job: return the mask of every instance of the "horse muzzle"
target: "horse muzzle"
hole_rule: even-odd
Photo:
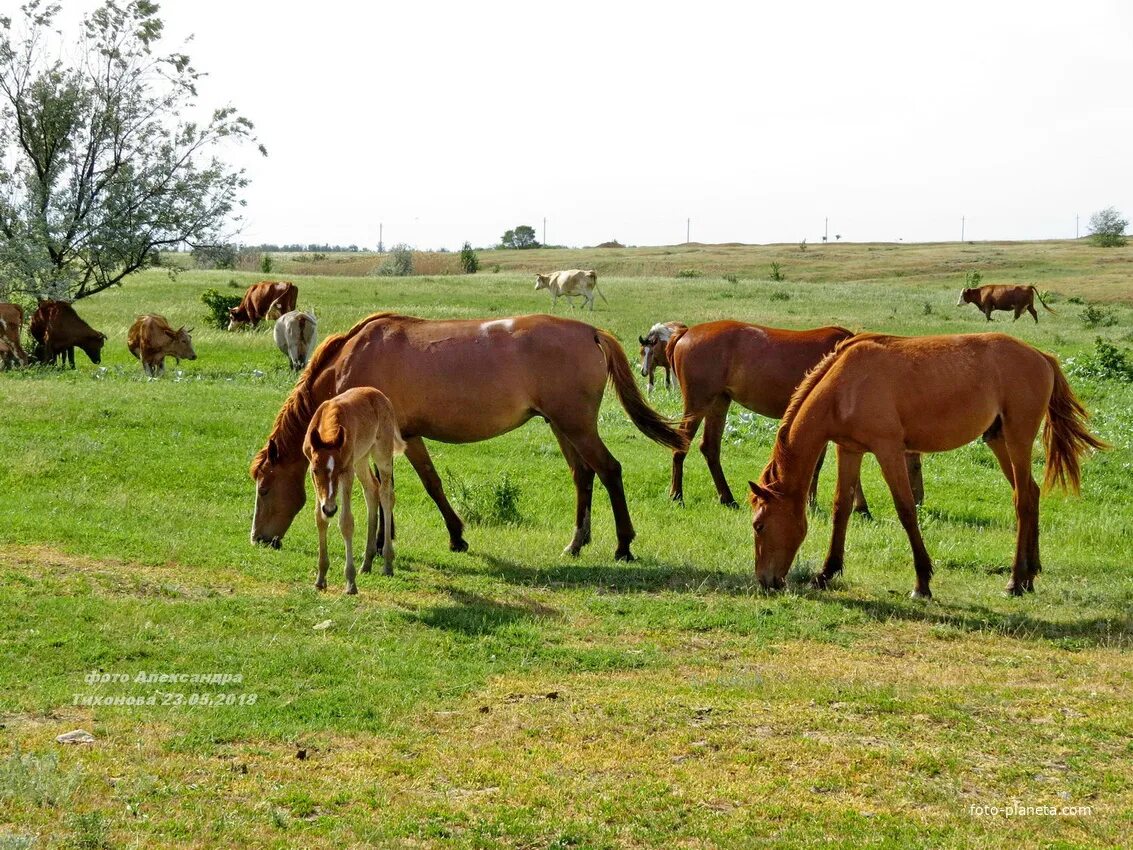
[[[325,504],[321,506],[322,513],[327,517],[333,517],[337,513],[338,507],[337,505],[327,505]]]
[[[277,550],[281,549],[282,544],[282,540],[280,536],[274,536],[270,537],[264,536],[253,536],[253,545],[268,546],[273,549]]]

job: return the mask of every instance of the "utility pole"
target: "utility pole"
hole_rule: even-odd
[[[686,218],[686,244],[690,244],[690,234],[691,218]]]
[[[965,242],[965,217],[962,216],[961,223],[961,242]]]
[[[383,253],[384,246],[383,241],[383,233],[384,223],[379,223],[379,234],[378,253]]]
[[[1075,214],[1075,239],[1077,240],[1079,237],[1079,214]]]
[[[543,245],[545,248],[547,244],[546,237],[546,217],[543,217]]]
[[[828,216],[824,220],[824,234],[823,241],[825,244],[828,240]]]

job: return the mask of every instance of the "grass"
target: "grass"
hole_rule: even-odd
[[[1122,846],[1133,809],[1131,502],[1133,384],[1074,378],[1097,432],[1115,447],[1086,461],[1082,497],[1048,496],[1042,502],[1044,572],[1033,597],[1002,597],[1014,543],[1011,497],[990,453],[978,444],[925,460],[924,536],[938,567],[932,604],[910,601],[911,556],[874,462],[867,460],[864,481],[877,521],[851,523],[845,578],[825,594],[809,590],[804,579],[819,566],[829,534],[828,508],[816,512],[788,592],[766,595],[753,585],[750,516],[719,507],[702,459],[689,457],[683,509],[667,502],[669,456],[636,432],[611,396],[602,409],[600,431],[623,465],[639,561],[613,563],[613,524],[604,492],[595,493],[594,541],[576,561],[559,555],[570,535],[574,492],[552,434],[538,421],[486,444],[432,447],[435,465],[471,514],[469,554],[450,554],[442,522],[407,465],[398,461],[398,548],[395,577],[362,576],[358,598],[341,594],[341,543],[332,535],[332,591],[314,592],[315,528],[304,510],[278,552],[247,543],[252,492],[246,469],[293,380],[268,331],[231,334],[205,327],[200,292],[259,274],[185,272],[175,284],[154,272],[79,304],[79,313],[110,336],[102,366],[0,374],[0,441],[8,448],[0,479],[0,709],[0,846],[314,846],[617,848],[833,844],[837,846]],[[945,247],[810,246],[805,261],[852,249],[845,277],[811,281],[785,257],[786,282],[769,283],[764,250],[734,285],[709,268],[702,279],[606,275],[609,300],[591,319],[629,343],[656,321],[733,317],[796,328],[831,323],[910,334],[987,330],[975,308],[954,307],[962,269],[899,275],[919,254],[945,260]],[[315,307],[324,336],[380,308],[431,316],[498,316],[548,309],[522,271],[411,279],[302,277],[299,304]],[[1129,287],[1105,294],[1117,324],[1087,329],[1063,302],[1039,321],[994,324],[1066,359],[1094,353],[1097,337],[1126,348],[1133,322]],[[1003,249],[1050,290],[1093,298],[1122,252],[1043,244]],[[200,358],[147,382],[123,343],[134,314],[152,310],[191,326]],[[775,424],[733,409],[723,455],[733,489],[761,471]],[[135,683],[138,673],[240,675],[226,685]],[[971,807],[1074,806],[1074,814],[991,816]],[[53,737],[77,727],[93,732],[96,744],[62,747]],[[91,705],[95,698],[154,696],[155,705]],[[680,412],[678,396],[658,389],[651,401],[668,415]],[[547,255],[552,265],[589,267],[595,255]],[[128,674],[130,682],[87,683],[93,671]],[[222,705],[189,705],[198,694],[225,694]],[[832,480],[825,472],[820,502],[830,504]],[[515,251],[481,256],[487,269]],[[682,255],[673,270],[698,264]]]

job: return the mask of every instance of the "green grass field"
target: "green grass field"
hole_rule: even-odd
[[[406,462],[399,459],[396,577],[360,576],[360,596],[342,595],[342,544],[332,529],[331,591],[313,591],[317,540],[309,510],[302,511],[279,552],[248,544],[253,488],[246,472],[293,380],[268,331],[232,334],[205,327],[200,292],[264,277],[224,272],[148,273],[76,306],[109,340],[100,369],[78,352],[75,372],[36,368],[0,373],[0,488],[0,847],[197,847],[696,848],[802,845],[904,847],[1126,846],[1133,809],[1133,511],[1133,383],[1081,376],[1098,336],[1122,349],[1133,339],[1133,289],[1120,275],[1133,253],[1043,244],[1006,246],[1014,271],[984,267],[984,283],[1027,279],[1054,293],[1057,314],[993,325],[1060,356],[1109,451],[1085,460],[1082,496],[1047,495],[1040,506],[1044,570],[1031,597],[1004,597],[1015,537],[1010,490],[982,444],[925,459],[924,538],[937,566],[932,603],[910,601],[912,557],[875,463],[867,458],[863,480],[876,520],[851,520],[845,578],[827,593],[807,588],[827,545],[833,469],[824,471],[820,503],[787,592],[761,593],[752,575],[750,513],[720,507],[699,453],[689,454],[683,508],[667,501],[670,456],[634,429],[610,392],[601,413],[600,432],[623,466],[638,561],[615,564],[613,524],[605,491],[595,488],[594,541],[576,561],[560,555],[573,526],[574,488],[550,430],[538,420],[486,444],[429,447],[456,507],[468,518],[469,553],[450,554],[442,521]],[[794,328],[830,324],[907,334],[981,332],[989,327],[973,306],[954,307],[968,252],[1000,250],[982,245],[854,247],[809,248],[809,273],[770,283],[760,248],[733,264],[741,279],[728,283],[706,262],[702,278],[605,273],[599,283],[611,303],[583,317],[614,332],[635,356],[636,337],[656,321],[734,318]],[[493,317],[548,310],[549,301],[520,270],[491,272],[431,278],[298,277],[301,307],[315,307],[324,337],[379,309],[436,317]],[[143,310],[192,326],[199,357],[150,382],[125,348],[125,329]],[[732,409],[723,465],[737,494],[765,463],[776,424]],[[238,674],[226,684],[135,682],[140,674]],[[1102,326],[1086,327],[1072,298],[1104,301]],[[680,413],[679,395],[658,388],[651,401],[667,415]],[[552,265],[588,267],[595,254],[559,252]],[[81,727],[96,743],[64,747],[54,736]],[[154,705],[91,705],[113,697],[153,698]],[[225,694],[222,705],[195,705],[200,694]],[[129,679],[92,683],[92,672]]]

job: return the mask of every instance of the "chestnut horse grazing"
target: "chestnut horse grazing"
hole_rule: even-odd
[[[674,331],[667,345],[668,359],[676,373],[684,400],[683,432],[691,443],[702,420],[706,425],[700,447],[716,487],[721,504],[738,507],[721,467],[720,452],[728,408],[733,400],[755,413],[776,419],[781,418],[802,378],[842,341],[853,336],[852,331],[836,326],[800,331],[778,329],[726,320],[699,324],[684,330]],[[683,468],[687,451],[674,451],[670,498],[683,502]],[[923,499],[919,455],[907,459],[919,502]],[[815,468],[810,494],[812,504],[816,499],[821,456]],[[855,509],[868,515],[868,505],[859,490]]]
[[[394,502],[393,479],[393,458],[406,450],[391,404],[386,396],[372,387],[358,387],[348,390],[323,403],[317,408],[308,428],[303,445],[316,495],[315,517],[319,541],[318,574],[315,589],[325,590],[329,562],[326,540],[328,521],[338,510],[338,499],[342,504],[339,526],[345,545],[346,594],[357,594],[356,577],[352,548],[354,524],[350,502],[355,472],[362,484],[367,505],[367,538],[362,573],[369,573],[377,548],[377,529],[380,504],[384,527],[382,552],[385,575],[393,575],[392,514]],[[368,464],[372,459],[374,470]]]
[[[593,481],[596,473],[610,495],[617,532],[616,558],[630,560],[634,532],[622,486],[621,466],[602,442],[597,430],[598,413],[607,380],[611,381],[626,412],[644,435],[673,450],[685,450],[687,440],[645,402],[634,380],[624,350],[612,334],[577,321],[542,315],[484,320],[430,320],[384,313],[370,316],[343,334],[332,336],[321,344],[278,415],[266,445],[256,456],[250,469],[257,491],[251,539],[277,546],[305,501],[303,439],[317,404],[349,388],[367,386],[381,390],[392,403],[408,458],[444,517],[453,551],[466,551],[462,521],[449,503],[423,440],[464,443],[489,439],[519,427],[534,416],[547,420],[571,469],[576,489],[575,533],[565,551],[575,556],[589,540]]]
[[[757,484],[750,481],[756,574],[763,587],[781,587],[808,528],[804,494],[819,455],[829,440],[837,444],[838,480],[833,513],[833,534],[823,570],[813,582],[822,588],[842,570],[846,528],[863,452],[875,454],[912,547],[917,580],[913,598],[931,598],[932,564],[921,538],[905,460],[905,452],[939,452],[955,449],[982,435],[1012,487],[1018,523],[1016,554],[1008,592],[1017,595],[1034,590],[1034,578],[1041,569],[1038,538],[1038,489],[1031,475],[1032,445],[1045,416],[1043,440],[1046,456],[1045,488],[1057,485],[1077,491],[1080,479],[1079,458],[1086,450],[1106,446],[1085,429],[1086,413],[1069,386],[1055,358],[1003,333],[906,338],[864,333],[842,343],[819,364],[796,391],[779,430],[772,457]]]

